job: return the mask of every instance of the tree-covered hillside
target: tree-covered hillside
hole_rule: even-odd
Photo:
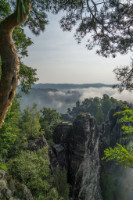
[[[15,98],[12,106],[9,110],[4,123],[0,132],[0,152],[1,168],[6,169],[6,177],[7,183],[9,188],[6,192],[5,190],[6,186],[4,187],[0,187],[0,199],[5,200],[9,195],[9,198],[14,197],[14,200],[22,200],[27,199],[26,194],[27,196],[26,190],[29,190],[29,194],[36,200],[62,200],[69,200],[69,186],[67,183],[67,178],[65,170],[57,170],[51,171],[50,167],[49,148],[48,143],[51,144],[52,142],[52,137],[53,129],[60,121],[60,114],[53,110],[45,108],[40,112],[35,104],[31,107],[26,107],[22,113],[20,110],[20,102],[19,98]],[[10,188],[10,182],[12,182],[14,189]],[[59,182],[62,186],[62,190],[59,186]],[[6,184],[5,182],[1,183]],[[9,192],[9,189],[12,190]],[[0,173],[2,173],[1,169]]]
[[[73,121],[76,116],[81,113],[88,113],[95,117],[97,122],[97,124],[102,124],[107,118],[107,116],[110,110],[117,107],[117,106],[121,106],[123,104],[128,104],[128,102],[124,102],[120,100],[120,101],[112,97],[110,97],[106,94],[104,94],[102,98],[97,97],[93,98],[85,99],[81,102],[79,101],[76,102],[76,106],[72,108],[73,109],[68,108],[67,112],[68,113],[62,116],[64,120],[68,120]],[[132,104],[129,105],[132,107]]]

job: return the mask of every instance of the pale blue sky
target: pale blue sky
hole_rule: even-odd
[[[29,37],[31,37],[34,43],[29,49],[29,57],[25,58],[24,61],[27,65],[37,69],[39,79],[38,83],[93,83],[97,83],[101,82],[102,83],[111,84],[116,82],[114,73],[112,72],[114,68],[121,65],[125,65],[130,64],[130,60],[131,54],[125,55],[117,55],[116,59],[110,58],[104,58],[95,54],[95,50],[89,51],[85,48],[85,43],[78,45],[73,36],[75,32],[64,32],[60,29],[59,20],[61,15],[50,15],[50,22],[46,29],[44,33],[42,33],[37,37],[30,33],[30,31],[26,29],[26,32]]]

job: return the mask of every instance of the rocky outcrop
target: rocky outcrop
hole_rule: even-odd
[[[99,171],[100,167],[99,152],[99,136],[96,124],[95,119],[89,115],[85,114],[82,114],[77,117],[73,124],[73,133],[71,137],[71,141],[69,146],[70,154],[70,172],[71,182],[73,190],[73,195],[74,199],[88,200],[101,200],[101,193],[99,183],[99,179],[100,175]]]
[[[94,118],[87,114],[80,114],[76,119],[73,124],[67,123],[62,123],[57,126],[55,130],[54,137],[54,142],[56,143],[52,148],[53,152],[55,156],[54,159],[55,164],[55,157],[58,164],[58,166],[66,168],[68,175],[68,182],[72,185],[71,195],[73,199],[78,200],[76,199],[87,200],[102,200],[100,186],[99,182],[100,174],[100,170],[99,147],[99,136],[95,120]]]
[[[46,146],[48,146],[47,142],[43,135],[38,136],[37,138],[29,139],[28,142],[28,148],[27,149],[31,151],[32,151],[36,150],[41,149]]]
[[[122,137],[121,126],[119,122],[119,117],[118,115],[114,116],[115,113],[118,112],[119,108],[118,106],[116,109],[113,109],[109,112],[108,117],[104,124],[102,128],[102,130],[99,130],[100,138],[100,148],[99,146],[100,152],[100,157],[104,156],[103,155],[104,150],[110,146],[112,147],[115,146],[116,143],[122,143],[121,138]]]
[[[93,117],[87,114],[81,114],[74,120],[73,124],[67,123],[62,123],[57,126],[54,133],[54,144],[52,148],[51,155],[51,165],[53,168],[58,167],[65,168],[67,172],[68,176],[68,181],[71,186],[71,195],[74,200],[121,200],[133,200],[133,194],[131,194],[131,185],[127,187],[124,180],[128,180],[133,186],[133,178],[131,175],[131,170],[126,170],[122,167],[115,165],[115,162],[111,161],[106,163],[106,162],[101,160],[104,154],[104,150],[109,147],[113,147],[117,143],[125,143],[125,141],[121,140],[122,135],[121,130],[121,126],[119,122],[118,116],[113,115],[120,109],[118,108],[111,110],[106,121],[103,126],[97,127],[95,120]]]

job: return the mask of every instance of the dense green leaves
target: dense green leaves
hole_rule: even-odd
[[[20,57],[21,58],[25,56],[28,56],[28,52],[27,48],[33,44],[33,41],[32,43],[31,38],[27,37],[24,31],[24,28],[23,28],[19,26],[14,30],[13,35],[13,39],[15,43],[16,47]]]
[[[30,138],[30,137],[34,137],[33,138],[39,135],[40,135],[40,128],[41,128],[39,120],[40,120],[40,111],[38,111],[37,106],[35,103],[31,108],[28,106],[26,107],[22,113],[21,124],[20,122],[20,127],[23,131],[26,136]]]
[[[44,133],[43,127],[45,129],[47,137],[52,140],[53,129],[60,120],[60,114],[56,112],[56,110],[45,108],[41,112],[37,110],[37,105],[35,104],[31,107],[25,107],[24,111],[20,112],[20,102],[15,98],[13,105],[9,110],[3,126],[1,130],[0,139],[1,146],[0,147],[0,154],[2,157],[2,159],[0,158],[0,166],[3,170],[7,170],[8,175],[8,179],[14,180],[15,188],[15,198],[24,200],[23,193],[23,187],[26,186],[31,191],[33,196],[35,200],[54,200],[69,200],[69,186],[67,182],[67,174],[65,170],[57,169],[51,175],[50,167],[49,150],[49,146],[41,147],[39,146],[37,150],[32,151],[28,149],[29,140],[33,142],[41,136],[41,138]],[[1,162],[3,158],[5,159]],[[52,134],[49,136],[48,134]]]
[[[116,144],[118,145],[114,148],[109,147],[111,148],[109,148],[104,151],[105,155],[105,159],[108,161],[111,160],[116,159],[116,161],[119,165],[121,163],[126,167],[133,167],[133,143],[132,143],[128,146],[123,146],[120,144]]]
[[[133,136],[133,125],[132,127],[133,119],[133,110],[129,109],[129,107],[125,106],[123,111],[118,112],[114,115],[119,115],[121,116],[119,121],[122,123],[123,137],[123,139],[127,139],[128,143],[128,145],[122,146],[121,144],[117,144],[116,147],[112,148],[110,147],[104,151],[105,155],[106,156],[102,159],[108,160],[107,161],[115,159],[116,161],[116,163],[122,163],[125,167],[129,167],[133,168],[133,146],[132,139],[130,142],[130,140]]]
[[[122,103],[122,101],[119,101],[113,98],[114,97],[109,97],[108,95],[104,94],[102,98],[98,98],[98,97],[86,99],[80,103],[81,102],[77,102],[75,108],[74,106],[71,110],[69,107],[68,111],[68,115],[70,119],[71,120],[72,120],[79,114],[83,112],[88,113],[89,113],[96,118],[98,124],[100,124],[105,121],[110,110],[111,109],[121,105]]]
[[[48,179],[50,175],[49,162],[48,152],[48,148],[47,147],[35,152],[27,151],[23,151],[16,157],[12,159],[8,162],[8,168],[13,177],[14,178],[20,181],[26,185],[27,185],[30,190],[31,188],[32,193],[36,196],[40,196],[38,195],[42,193],[44,194],[47,192],[50,187],[49,182],[48,184]],[[45,156],[45,157],[43,156],[44,154]]]
[[[30,90],[32,85],[33,84],[39,79],[35,76],[38,74],[36,72],[37,70],[27,66],[22,63],[20,65],[20,78],[19,78],[21,86],[21,91],[25,93],[29,93]]]
[[[61,122],[61,115],[57,112],[55,111],[57,110],[46,108],[44,107],[41,111],[41,116],[40,120],[41,128],[45,133],[45,136],[47,140],[50,145],[53,143],[53,132],[54,128],[58,125],[57,124]]]
[[[10,14],[11,10],[9,4],[7,0],[1,0],[0,3],[0,20],[4,18],[8,15]]]
[[[59,195],[61,198],[60,200],[70,200],[69,193],[70,187],[67,183],[67,177],[66,170],[64,169],[58,169],[58,167],[54,173],[54,183]]]
[[[7,170],[7,167],[3,164],[0,162],[0,169]]]
[[[17,98],[15,98],[12,106],[9,110],[5,119],[5,121],[1,129],[0,130],[0,155],[3,157],[7,154],[10,147],[15,141],[16,138],[18,133],[19,133],[19,125],[18,127],[20,116],[20,103]]]
[[[104,114],[101,108],[98,108],[98,110],[95,117],[97,122],[99,125],[103,123],[104,119]]]

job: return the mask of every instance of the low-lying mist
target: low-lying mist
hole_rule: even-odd
[[[127,91],[123,91],[122,93],[119,93],[117,89],[113,89],[110,87],[103,87],[99,88],[89,87],[90,88],[70,89],[62,89],[44,88],[32,88],[31,92],[27,95],[22,93],[22,95],[21,108],[24,109],[26,105],[28,105],[32,106],[33,102],[37,104],[39,109],[40,109],[44,107],[48,107],[54,109],[55,109],[59,112],[64,113],[67,111],[67,108],[71,108],[75,106],[76,101],[83,101],[85,98],[102,97],[104,93],[110,96],[119,100],[126,101],[133,103],[132,93]]]

